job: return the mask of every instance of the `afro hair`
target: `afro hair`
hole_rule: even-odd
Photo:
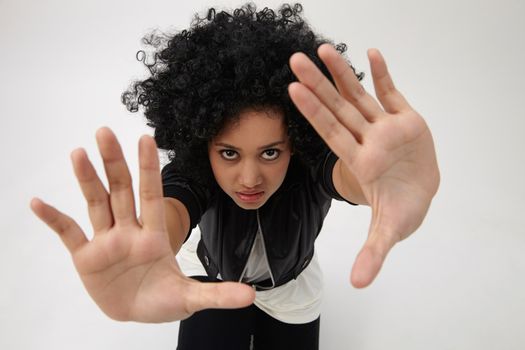
[[[203,18],[196,14],[189,29],[170,35],[154,31],[142,39],[144,44],[154,49],[153,62],[148,63],[146,52],[137,51],[137,58],[148,68],[150,75],[147,79],[133,82],[122,95],[122,102],[130,112],[136,112],[142,105],[148,126],[154,128],[154,137],[159,148],[167,151],[169,159],[177,169],[203,185],[208,185],[214,180],[208,157],[208,141],[218,134],[225,125],[239,117],[240,113],[247,109],[273,109],[282,112],[295,157],[308,166],[316,164],[329,148],[297,109],[288,94],[288,84],[297,80],[289,66],[289,57],[296,52],[304,52],[333,83],[327,69],[317,55],[317,48],[324,43],[333,43],[315,34],[301,16],[303,9],[300,4],[284,4],[277,11],[267,8],[258,11],[253,3],[248,3],[234,10],[218,12],[212,7]],[[342,55],[346,50],[346,44],[337,44],[336,48]],[[359,81],[363,78],[363,73],[358,74],[350,64]]]

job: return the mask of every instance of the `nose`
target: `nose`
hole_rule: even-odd
[[[262,180],[262,176],[259,167],[253,162],[247,161],[243,163],[240,171],[239,180],[240,184],[248,189],[253,188],[261,184]]]

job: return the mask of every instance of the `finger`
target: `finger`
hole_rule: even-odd
[[[66,247],[70,252],[72,254],[88,242],[87,238],[77,223],[73,219],[37,198],[33,198],[30,203],[30,207],[34,213],[54,231],[58,234]]]
[[[319,99],[341,122],[345,126],[355,135],[356,139],[362,139],[362,135],[368,123],[358,110],[341,96],[333,85],[328,79],[308,57],[302,53],[296,53],[290,57],[290,65],[292,70],[301,83],[308,87]]]
[[[139,156],[140,178],[139,188],[140,196],[141,219],[144,227],[153,230],[165,230],[166,225],[165,220],[162,184],[161,180],[159,160],[155,141],[152,137],[145,135],[139,140]]]
[[[109,195],[97,174],[84,149],[76,149],[71,154],[71,158],[75,174],[83,194],[87,202],[89,215],[95,234],[109,229],[114,224],[109,201]]]
[[[385,110],[389,113],[397,113],[411,108],[410,106],[403,96],[395,87],[392,79],[388,71],[386,63],[378,49],[369,49],[367,52],[370,63],[375,91],[377,97]]]
[[[108,127],[103,127],[97,131],[96,135],[98,146],[104,162],[104,166],[109,183],[110,193],[110,201],[114,219],[116,223],[120,222],[125,223],[137,223],[136,218],[134,199],[133,193],[131,176],[118,141],[112,131]]]
[[[377,276],[381,269],[388,253],[396,242],[390,235],[377,232],[373,232],[369,237],[357,257],[352,270],[350,280],[353,286],[357,288],[364,288],[371,284]]]
[[[368,94],[359,81],[351,67],[332,45],[328,44],[322,44],[318,50],[318,54],[327,67],[335,82],[338,90],[343,97],[352,103],[369,122],[373,122],[386,115],[377,101],[369,94]]]
[[[187,287],[189,288],[185,294],[187,298],[186,302],[188,313],[193,313],[201,310],[210,308],[215,309],[230,309],[246,307],[252,304],[255,298],[255,290],[250,286],[246,284],[234,282],[204,282],[190,281]]]
[[[347,160],[351,163],[355,156],[358,147],[358,143],[354,135],[345,127],[341,123],[319,100],[308,88],[300,83],[295,82],[289,85],[289,93],[292,100],[300,111],[307,119],[316,131],[333,151],[341,158]]]

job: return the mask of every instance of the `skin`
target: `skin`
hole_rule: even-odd
[[[384,59],[378,49],[369,49],[368,53],[377,100],[365,91],[346,62],[330,44],[319,46],[318,55],[326,65],[335,81],[335,87],[303,53],[295,53],[290,60],[290,66],[300,81],[289,85],[290,96],[298,108],[338,157],[333,179],[338,192],[348,199],[371,206],[372,216],[367,239],[354,264],[350,278],[351,283],[358,288],[366,287],[376,278],[389,252],[396,243],[406,238],[420,226],[439,187],[440,177],[432,135],[425,121],[408,103],[402,94],[397,90],[389,73]]]
[[[86,289],[97,304],[110,318],[121,321],[166,322],[185,319],[197,311],[210,308],[238,308],[250,305],[254,301],[255,291],[249,286],[235,282],[213,283],[201,283],[187,277],[181,272],[170,245],[165,218],[165,203],[163,197],[158,154],[155,142],[151,136],[143,135],[139,141],[139,189],[141,216],[139,221],[135,212],[134,197],[130,174],[120,146],[114,134],[109,128],[103,127],[97,131],[96,137],[109,185],[108,193],[83,149],[76,149],[71,154],[74,171],[88,205],[88,211],[94,234],[92,240],[88,240],[85,233],[73,219],[37,198],[33,199],[30,204],[34,213],[58,234],[71,255],[76,269]]]
[[[210,162],[215,179],[224,192],[230,196],[240,208],[250,210],[260,208],[280,186],[284,180],[291,157],[290,143],[283,120],[282,113],[273,111],[260,111],[250,110],[242,112],[238,122],[227,125],[214,139],[209,142],[208,151]],[[254,192],[263,192],[262,197],[255,202],[244,202],[239,196],[238,192]]]
[[[379,50],[371,49],[368,53],[378,102],[364,90],[346,62],[332,46],[325,44],[320,47],[318,53],[337,83],[334,87],[304,54],[298,53],[291,57],[290,66],[299,80],[289,86],[290,96],[298,108],[339,158],[332,176],[337,191],[350,201],[370,205],[373,211],[367,241],[356,259],[350,278],[352,284],[359,288],[369,285],[376,277],[390,249],[398,242],[406,238],[420,226],[439,185],[440,177],[431,133],[422,117],[410,106],[394,85]],[[166,322],[187,318],[197,311],[208,308],[238,308],[250,305],[256,294],[251,287],[240,283],[201,283],[182,275],[169,243],[157,148],[152,137],[144,135],[139,142],[139,189],[141,220],[136,215],[130,173],[115,135],[107,128],[100,128],[96,136],[109,185],[109,192],[105,188],[83,149],[74,150],[71,155],[74,171],[87,203],[94,234],[91,241],[73,219],[37,198],[32,199],[30,206],[34,213],[57,233],[70,253],[81,280],[92,298],[108,316],[117,320],[130,320],[144,322]],[[229,125],[216,139],[236,147],[239,158],[231,164],[215,158],[213,141],[210,147],[210,156],[215,174],[222,188],[235,200],[235,192],[252,189],[265,191],[263,202],[281,185],[289,160],[289,147],[278,162],[270,164],[261,159],[262,151],[257,148],[280,139],[284,133],[281,120],[252,112],[243,115],[238,125]],[[263,203],[245,205],[246,209],[254,209]]]

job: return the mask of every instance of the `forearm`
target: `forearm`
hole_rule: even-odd
[[[334,166],[333,173],[333,179],[334,185],[338,193],[344,198],[348,201],[356,204],[365,205],[370,205],[365,197],[361,187],[359,183],[355,177],[347,168],[342,162],[339,158]]]
[[[165,206],[165,212],[167,229],[171,247],[175,255],[178,253],[185,239],[189,229],[190,224],[189,215],[185,206],[179,200],[172,198],[166,197],[164,198]]]

